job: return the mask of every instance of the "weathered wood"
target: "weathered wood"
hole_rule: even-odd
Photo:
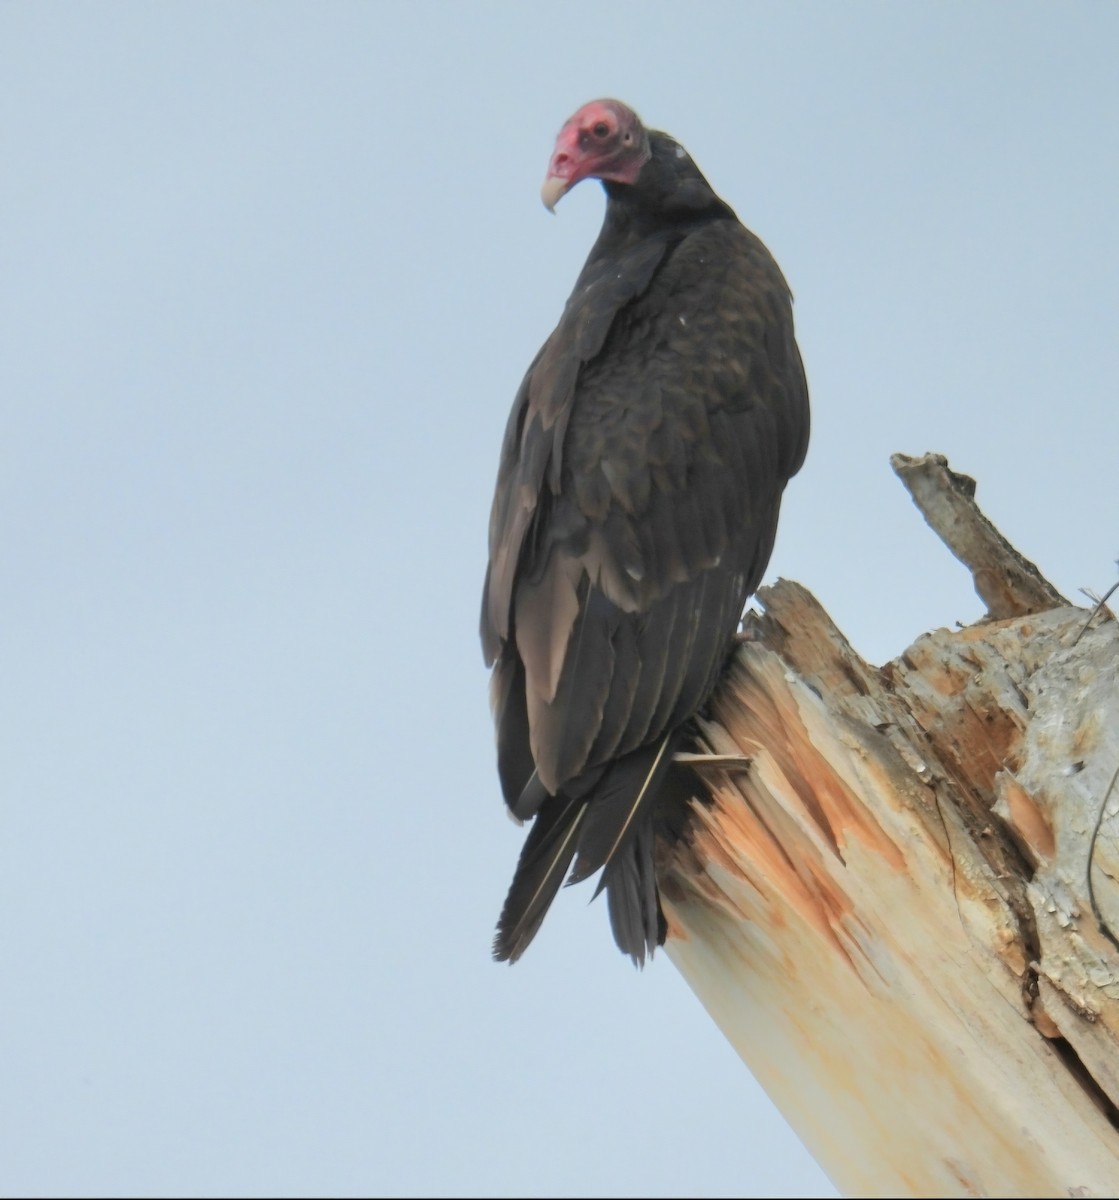
[[[857,1196],[1119,1195],[1119,942],[1119,782],[1119,624],[1103,619],[1081,636],[1088,613],[1066,605],[925,636],[881,670],[861,661],[809,592],[783,581],[760,595],[766,612],[754,622],[702,727],[703,748],[719,755],[750,755],[751,767],[702,772],[710,796],[695,805],[688,836],[662,849],[659,873],[669,927],[668,954],[839,1188]],[[1021,604],[1020,576],[989,591]]]
[[[895,453],[891,458],[891,465],[908,490],[926,520],[954,555],[971,571],[976,592],[988,608],[988,619],[998,619],[1042,611],[1068,603],[1033,564],[1020,554],[1001,534],[974,503],[975,481],[968,476],[951,471],[943,455],[927,454],[918,458]]]

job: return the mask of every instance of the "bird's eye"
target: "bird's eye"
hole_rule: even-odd
[[[608,125],[604,122],[599,122],[594,126],[592,131],[595,136],[600,139],[606,137],[610,131]]]

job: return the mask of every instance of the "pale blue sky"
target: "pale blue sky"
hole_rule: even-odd
[[[7,1194],[830,1195],[835,1194],[663,956],[640,975],[613,948],[604,907],[584,888],[563,893],[528,955],[512,970],[489,962],[490,936],[523,836],[502,814],[476,619],[498,442],[519,377],[555,321],[601,220],[601,191],[584,184],[549,218],[537,195],[556,129],[586,99],[614,94],[683,141],[719,192],[769,245],[790,280],[813,399],[813,446],[788,495],[772,570],[807,584],[867,658],[884,662],[927,629],[980,615],[967,575],[929,533],[887,465],[890,452],[937,450],[978,479],[983,508],[1067,595],[1112,583],[1118,551],[1119,6],[832,3],[771,4],[0,4],[0,705],[0,1190]]]

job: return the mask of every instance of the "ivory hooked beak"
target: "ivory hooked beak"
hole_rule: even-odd
[[[541,189],[541,198],[548,211],[554,213],[556,205],[569,188],[571,181],[555,175],[550,174],[546,177]]]

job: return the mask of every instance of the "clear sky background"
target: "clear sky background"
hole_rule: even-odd
[[[835,1193],[663,956],[640,974],[617,951],[589,886],[563,893],[527,956],[512,970],[489,961],[490,936],[523,838],[501,808],[476,620],[499,439],[520,376],[556,320],[602,218],[601,189],[585,183],[548,216],[537,195],[558,126],[585,100],[613,94],[683,141],[715,187],[772,249],[790,281],[813,400],[813,446],[789,492],[771,571],[807,584],[866,657],[882,663],[926,630],[981,615],[967,575],[927,529],[887,464],[890,452],[938,451],[978,480],[981,506],[1068,597],[1113,583],[1119,551],[1119,71],[1119,5],[786,3],[428,4],[2,4],[0,15],[0,1187],[5,1194],[335,1194],[829,1196]]]

